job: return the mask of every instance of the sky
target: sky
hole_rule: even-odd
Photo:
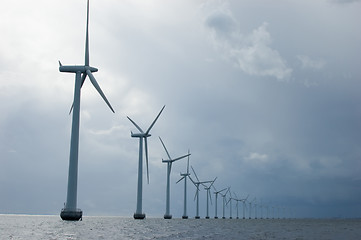
[[[255,199],[260,204],[285,208],[287,214],[296,217],[326,218],[341,217],[352,218],[361,216],[361,67],[361,32],[358,25],[361,21],[361,0],[321,0],[317,1],[257,0],[177,0],[173,1],[155,0],[148,1],[134,0],[91,0],[89,29],[90,45],[90,64],[100,70],[93,74],[116,112],[111,111],[87,79],[82,89],[81,96],[78,195],[78,206],[87,215],[133,216],[135,211],[138,161],[138,139],[130,137],[130,132],[138,131],[126,117],[131,117],[142,129],[147,129],[162,107],[166,107],[151,131],[152,136],[148,139],[150,184],[143,184],[143,210],[147,217],[162,217],[165,212],[166,164],[161,161],[167,157],[158,137],[162,138],[172,158],[191,152],[190,162],[201,181],[217,179],[214,185],[218,190],[228,187],[240,198]],[[67,65],[84,64],[86,0],[48,1],[44,0],[24,1],[0,0],[0,213],[43,214],[59,214],[66,198],[71,122],[70,108],[72,104],[75,78],[74,74],[58,72],[58,60]],[[187,161],[183,159],[173,164],[171,176],[171,215],[181,217],[183,213],[183,182],[176,184],[181,172],[185,172]],[[195,217],[194,187],[188,181],[188,216]],[[200,190],[200,215],[204,218],[206,210],[206,191]],[[209,216],[214,216],[214,194]],[[217,213],[221,213],[220,199]]]

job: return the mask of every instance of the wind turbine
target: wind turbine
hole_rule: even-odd
[[[143,173],[143,139],[144,141],[146,158],[147,176],[147,180],[149,184],[149,178],[148,157],[148,151],[147,138],[151,136],[150,131],[161,114],[165,107],[165,105],[164,105],[159,113],[145,133],[132,119],[127,116],[127,117],[139,131],[139,133],[135,133],[131,132],[131,137],[139,138],[139,152],[138,171],[138,175],[137,196],[137,202],[136,211],[133,215],[134,219],[144,219],[145,215],[142,211],[142,195],[143,177],[142,179]]]
[[[245,212],[246,206],[246,202],[249,196],[249,194],[245,199],[241,199],[241,200],[243,203],[243,219],[245,219]]]
[[[226,192],[225,193],[225,194],[220,193],[223,199],[223,214],[222,219],[225,219],[225,207],[227,203],[226,202],[226,198],[227,194],[229,191],[229,187],[228,187]]]
[[[238,199],[238,197],[234,191],[234,196],[237,198],[233,198],[236,202],[237,215],[236,219],[239,219],[239,208],[238,205],[239,207],[239,202],[243,200],[242,199]]]
[[[254,207],[255,209],[255,219],[257,219],[257,201],[255,197]]]
[[[167,163],[167,180],[166,199],[166,212],[164,216],[164,219],[171,219],[172,217],[172,215],[170,213],[170,175],[171,171],[172,163],[181,159],[189,156],[191,154],[189,153],[186,155],[173,159],[171,158],[169,153],[163,142],[161,138],[159,137],[160,140],[166,152],[169,159],[167,160],[162,160],[163,163]]]
[[[255,197],[253,200],[249,202],[249,219],[251,219],[251,216],[252,204],[256,199]]]
[[[89,17],[89,0],[87,2],[87,14],[86,31],[85,54],[85,65],[62,65],[59,60],[59,71],[62,72],[75,73],[75,82],[73,108],[71,138],[69,164],[67,194],[67,199],[64,207],[61,211],[60,215],[63,220],[70,220],[77,221],[82,218],[82,211],[77,208],[77,197],[78,163],[79,135],[80,109],[80,104],[81,88],[87,76],[88,76],[91,82],[113,113],[115,112],[101,89],[92,73],[98,71],[98,69],[89,65],[89,39],[88,35]]]
[[[189,157],[188,155],[187,168],[187,172],[182,174],[181,172],[180,175],[181,176],[183,176],[175,183],[177,183],[184,179],[184,210],[183,214],[182,219],[188,219],[187,210],[187,177],[191,176],[190,175],[189,170]],[[190,156],[190,152],[188,149],[188,153]]]
[[[196,214],[195,218],[198,219],[200,219],[199,212],[199,186],[200,184],[209,183],[213,181],[199,181],[199,179],[196,174],[192,166],[191,167],[191,168],[197,180],[197,182],[195,182],[189,175],[189,177],[192,182],[196,187],[197,189],[196,188],[195,199],[197,200],[196,209]]]
[[[217,204],[218,194],[219,194],[223,191],[227,189],[228,188],[225,188],[219,191],[218,192],[214,186],[213,187],[215,191],[214,193],[215,195],[215,217],[213,218],[218,219],[217,212]]]
[[[227,204],[230,203],[230,219],[232,219],[232,195],[230,191],[230,187],[229,186],[228,191],[230,195],[230,197],[227,203]]]
[[[206,217],[204,218],[209,219],[209,198],[211,202],[212,205],[211,195],[210,190],[212,186],[217,178],[217,177],[211,182],[210,186],[207,187],[205,184],[202,184],[205,188],[207,196],[207,201],[206,216]]]

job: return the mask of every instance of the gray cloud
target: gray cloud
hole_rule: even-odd
[[[267,30],[268,23],[264,23],[259,27],[250,33],[245,35],[240,33],[238,25],[235,21],[230,12],[215,11],[211,14],[208,17],[205,21],[206,26],[211,30],[212,43],[216,48],[221,50],[225,56],[233,61],[236,66],[249,75],[260,76],[270,76],[282,81],[286,81],[291,78],[292,69],[288,67],[285,60],[281,56],[278,51],[270,47],[272,41],[270,33]]]

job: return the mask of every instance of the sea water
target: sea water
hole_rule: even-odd
[[[34,239],[38,240],[43,239],[361,239],[361,219],[173,219],[167,220],[159,218],[148,218],[144,220],[135,220],[129,217],[90,217],[84,216],[82,221],[74,222],[62,221],[59,216],[5,215],[0,215],[0,239]]]

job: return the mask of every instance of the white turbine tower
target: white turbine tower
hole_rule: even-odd
[[[77,197],[78,163],[79,135],[80,104],[81,88],[87,76],[88,76],[91,82],[101,96],[112,111],[114,111],[98,84],[95,78],[92,73],[98,71],[98,69],[89,65],[89,39],[88,35],[89,17],[89,0],[87,2],[87,14],[86,31],[85,54],[85,65],[71,65],[63,66],[59,60],[59,71],[62,72],[75,73],[75,81],[74,96],[73,105],[71,109],[73,109],[72,122],[71,138],[69,162],[68,182],[67,191],[67,199],[64,207],[61,211],[60,217],[64,220],[72,220],[76,221],[82,218],[82,211],[77,208]]]
[[[229,187],[228,187],[226,192],[225,193],[225,194],[220,193],[223,199],[223,214],[222,219],[225,219],[225,207],[227,204],[226,198],[227,194],[229,191]]]
[[[165,107],[164,105],[161,110],[146,132],[143,131],[132,119],[127,116],[127,117],[139,131],[139,133],[135,133],[131,132],[131,137],[139,138],[139,151],[138,172],[137,197],[137,202],[136,211],[133,215],[134,219],[144,219],[145,215],[142,211],[142,195],[143,177],[142,179],[143,173],[143,139],[144,141],[146,158],[147,176],[147,180],[149,184],[149,178],[148,157],[148,151],[147,138],[151,136],[150,131],[161,114]]]
[[[177,183],[184,179],[184,210],[183,214],[182,219],[188,219],[187,210],[187,177],[191,176],[190,175],[189,170],[189,157],[188,155],[187,168],[187,172],[185,173],[180,173],[180,176],[183,176],[175,183]],[[188,153],[190,156],[190,152],[188,149]]]
[[[217,177],[211,182],[210,186],[207,187],[205,184],[202,184],[205,188],[207,196],[206,217],[204,218],[209,219],[209,198],[211,202],[212,205],[211,195],[210,190],[212,186],[217,178]]]
[[[162,159],[162,160],[163,163],[167,163],[167,179],[166,198],[166,211],[164,215],[164,219],[171,219],[172,217],[172,215],[170,213],[170,176],[172,165],[172,163],[179,160],[189,156],[191,154],[189,153],[183,156],[173,159],[171,157],[161,138],[159,137],[160,140],[166,152],[169,159],[167,160]]]
[[[213,187],[215,191],[214,193],[215,195],[215,217],[213,218],[218,219],[217,212],[217,204],[218,194],[219,194],[223,191],[228,189],[226,188],[225,188],[219,191],[218,192],[214,186]]]
[[[192,182],[196,187],[197,189],[196,188],[195,198],[197,202],[196,205],[196,214],[195,219],[200,219],[199,212],[199,186],[200,184],[209,183],[213,181],[202,181],[204,182],[199,181],[199,179],[196,174],[192,166],[191,167],[193,172],[197,180],[197,182],[195,182],[189,175],[189,177]]]

